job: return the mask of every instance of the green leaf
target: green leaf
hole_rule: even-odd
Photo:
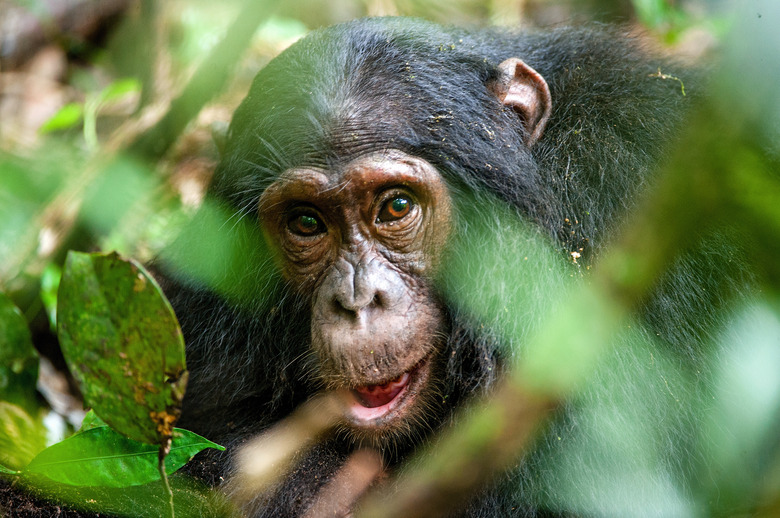
[[[0,465],[0,473],[13,475],[17,475],[21,473],[21,472],[14,470],[13,470],[2,465]]]
[[[30,331],[26,320],[19,309],[15,306],[7,296],[0,292],[0,399],[20,405],[29,412],[33,412],[38,406],[35,397],[36,384],[38,375],[39,357],[33,346]]]
[[[100,173],[86,189],[80,217],[89,228],[98,235],[106,235],[119,230],[129,220],[136,221],[136,225],[143,225],[143,213],[153,210],[150,205],[153,193],[158,192],[160,185],[153,172],[145,165],[129,157],[117,157],[102,166]]]
[[[141,92],[141,82],[134,78],[125,78],[113,82],[100,92],[99,96],[101,101],[106,102],[116,100],[121,98],[128,94]]]
[[[6,295],[0,292],[0,358],[5,366],[15,374],[19,374],[33,363],[37,366],[37,354],[32,344],[31,335],[26,320],[20,311]]]
[[[256,38],[277,44],[287,41],[294,41],[304,36],[308,31],[306,25],[297,19],[273,16],[257,31]]]
[[[232,209],[214,201],[206,200],[193,218],[184,225],[175,241],[162,252],[160,260],[169,265],[170,271],[175,271],[195,282],[206,285],[238,305],[252,305],[254,301],[263,299],[273,288],[276,281],[275,270],[272,265],[273,254],[259,231],[258,226],[243,219],[236,221]]]
[[[99,426],[76,434],[44,450],[34,458],[24,470],[24,475],[36,477],[43,476],[52,481],[73,486],[124,487],[146,484],[159,479],[158,462],[158,446],[131,440],[119,434],[107,426]],[[172,473],[184,466],[195,454],[207,448],[225,449],[220,446],[192,432],[176,428],[170,452],[165,459],[166,472]]]
[[[167,515],[169,508],[169,500],[159,479],[142,485],[124,487],[76,486],[56,483],[41,477],[35,481],[44,483],[35,487],[33,491],[51,501],[64,504],[79,511],[79,516],[86,515],[113,516],[139,518],[159,518]],[[244,516],[234,508],[221,491],[210,488],[203,483],[180,471],[172,475],[170,480],[174,496],[175,518],[239,518]],[[20,477],[22,483],[30,481]]]
[[[452,302],[472,316],[474,329],[489,329],[498,331],[506,344],[526,344],[531,332],[537,325],[537,315],[547,314],[557,306],[566,292],[570,272],[551,243],[503,202],[491,196],[462,195],[455,198],[460,221],[447,257],[437,280],[441,289]]]
[[[89,410],[84,417],[80,429],[77,431],[82,432],[98,427],[107,426],[107,425],[93,410]]]
[[[89,254],[69,252],[58,292],[58,336],[70,370],[78,381],[86,402],[110,426],[129,438],[151,444],[164,444],[171,436],[174,424],[179,415],[187,378],[183,338],[172,308],[151,276],[137,263],[123,260],[116,254]]]
[[[23,408],[5,401],[0,401],[0,464],[14,468],[22,468],[39,452],[46,447],[46,431],[41,421],[32,418]]]
[[[84,109],[83,105],[76,103],[69,103],[64,106],[40,127],[39,132],[43,134],[61,130],[69,129],[74,127],[80,123],[84,114]]]
[[[49,263],[44,269],[41,275],[41,281],[40,296],[46,310],[47,315],[49,318],[51,328],[53,332],[56,332],[56,315],[57,293],[61,276],[61,267],[55,263]]]

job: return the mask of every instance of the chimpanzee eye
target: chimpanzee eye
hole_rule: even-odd
[[[288,222],[288,228],[293,234],[306,237],[313,236],[325,232],[325,226],[319,218],[311,214],[303,213],[292,216]]]
[[[414,204],[409,197],[400,195],[390,199],[384,203],[378,215],[377,220],[379,222],[389,222],[398,220],[403,218],[409,214]]]

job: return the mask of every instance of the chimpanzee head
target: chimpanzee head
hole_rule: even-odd
[[[409,431],[434,403],[437,377],[434,365],[440,363],[450,330],[446,303],[438,296],[434,281],[441,268],[459,205],[458,194],[477,184],[495,187],[498,194],[510,193],[532,218],[544,206],[530,150],[542,134],[552,109],[549,87],[542,76],[517,57],[505,54],[491,63],[462,34],[433,32],[421,22],[382,19],[363,22],[362,30],[331,28],[325,33],[314,33],[291,47],[259,73],[247,98],[235,114],[228,146],[212,190],[243,215],[256,218],[276,256],[286,286],[309,304],[312,373],[325,388],[342,392],[347,403],[347,425],[358,437],[378,441]]]

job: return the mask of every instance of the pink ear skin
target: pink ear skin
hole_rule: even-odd
[[[525,144],[530,147],[534,145],[542,135],[552,109],[551,95],[547,83],[543,77],[519,58],[509,58],[501,63],[498,67],[502,77],[494,84],[492,89],[501,103],[512,108],[522,117],[527,135]]]

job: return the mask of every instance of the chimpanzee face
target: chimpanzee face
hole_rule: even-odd
[[[282,171],[259,198],[259,216],[267,239],[278,252],[283,273],[290,285],[311,304],[311,349],[316,357],[315,373],[326,387],[344,394],[347,425],[360,436],[380,441],[408,428],[431,402],[435,389],[431,372],[434,360],[448,334],[446,313],[432,286],[451,230],[452,200],[441,174],[427,161],[380,142],[370,151],[317,166],[296,167]],[[511,58],[499,65],[497,78],[484,86],[498,101],[518,114],[529,147],[540,137],[550,113],[550,92],[543,78],[519,59]]]
[[[440,262],[441,252],[450,231],[450,198],[442,178],[431,164],[394,149],[361,156],[334,170],[306,168],[285,171],[261,196],[259,213],[267,238],[278,248],[285,277],[301,293],[311,298],[311,344],[318,358],[319,374],[329,387],[343,391],[347,404],[347,420],[355,429],[373,434],[402,426],[425,392],[432,359],[445,333],[445,313],[432,292],[431,279]]]

